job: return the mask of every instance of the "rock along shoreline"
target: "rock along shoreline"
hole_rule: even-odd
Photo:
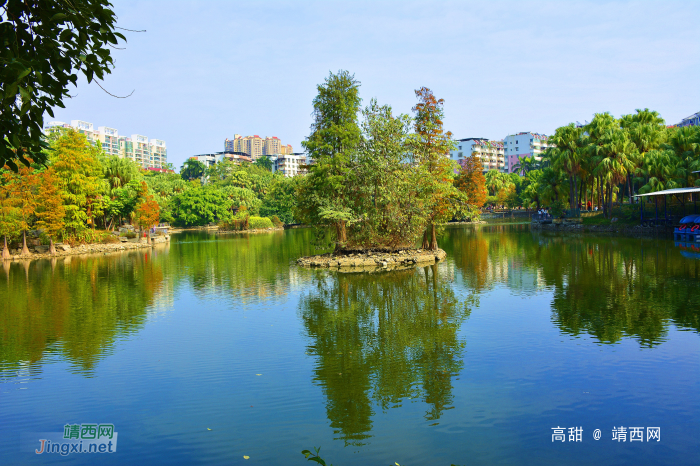
[[[433,251],[419,249],[417,250],[403,250],[396,252],[371,252],[336,255],[332,253],[298,258],[297,264],[304,267],[337,269],[347,271],[373,270],[382,269],[387,270],[401,268],[409,268],[421,265],[428,265],[438,263],[446,257],[446,252],[441,249]]]
[[[102,244],[103,243],[85,244],[76,247],[72,247],[58,243],[56,246],[56,254],[52,255],[47,252],[31,252],[28,254],[13,254],[5,261],[22,261],[44,259],[50,259],[70,256],[101,253],[107,254],[108,253],[139,249],[150,248],[158,244],[163,244],[170,241],[163,236],[152,238],[152,244],[148,244],[145,238],[142,238],[138,241],[133,241]],[[48,246],[41,246],[42,250],[45,248],[48,249]]]

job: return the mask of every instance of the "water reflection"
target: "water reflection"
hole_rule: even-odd
[[[532,232],[527,225],[501,225],[481,228],[448,228],[440,243],[449,255],[436,274],[430,268],[377,275],[344,275],[317,273],[295,267],[294,260],[311,252],[311,230],[299,230],[260,235],[214,235],[198,232],[176,234],[171,246],[161,245],[152,250],[29,262],[4,262],[0,271],[0,377],[14,377],[19,373],[35,373],[49,355],[69,362],[73,370],[89,376],[119,337],[140,330],[150,313],[170,312],[180,290],[191,290],[199,299],[220,299],[232,309],[252,303],[283,302],[294,288],[306,293],[298,306],[308,335],[315,340],[313,352],[319,356],[318,380],[328,390],[329,410],[343,437],[358,441],[369,429],[372,400],[384,409],[407,397],[424,397],[432,407],[426,417],[436,421],[450,398],[442,394],[440,374],[458,371],[441,357],[456,349],[459,317],[465,315],[460,290],[472,297],[489,292],[525,296],[551,292],[552,322],[564,335],[590,335],[599,343],[616,343],[625,338],[633,338],[646,348],[665,342],[671,325],[700,332],[700,295],[697,291],[700,261],[684,257],[671,241],[589,236],[578,237]],[[348,373],[353,373],[352,392],[333,394],[333,387],[343,382]],[[434,363],[436,372],[429,376],[425,370]],[[460,359],[452,352],[452,362]],[[357,408],[358,416],[348,414]]]
[[[0,280],[0,368],[3,376],[12,375],[24,367],[32,367],[48,353],[54,353],[70,362],[75,371],[89,376],[97,363],[109,350],[117,337],[140,329],[145,319],[145,310],[153,301],[155,295],[160,292],[164,282],[163,260],[154,260],[154,256],[166,255],[166,246],[151,250],[127,253],[116,256],[89,256],[4,264],[4,280]]]
[[[370,435],[374,403],[385,411],[408,399],[421,399],[428,405],[424,418],[434,424],[439,420],[443,411],[452,408],[452,379],[462,369],[465,340],[458,338],[458,330],[476,301],[472,298],[465,299],[454,292],[452,280],[441,277],[441,267],[435,265],[414,270],[393,271],[379,274],[318,272],[309,291],[299,299],[299,313],[310,341],[308,353],[317,356],[313,380],[322,386],[325,394],[327,415],[336,434],[348,444],[361,445]]]
[[[671,322],[679,327],[700,331],[700,294],[696,291],[700,270],[700,261],[686,259],[668,240],[637,239],[614,237],[560,235],[534,231],[525,234],[525,226],[496,226],[463,230],[448,230],[446,245],[465,286],[481,292],[492,289],[499,284],[507,286],[512,293],[525,295],[544,290],[553,290],[553,299],[551,305],[553,322],[562,332],[573,335],[589,334],[602,343],[615,343],[626,337],[634,338],[645,348],[664,342]]]

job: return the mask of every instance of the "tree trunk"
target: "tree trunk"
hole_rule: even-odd
[[[27,255],[30,253],[26,243],[26,230],[23,230],[23,244],[22,253],[23,255]]]
[[[570,209],[574,209],[574,204],[575,200],[574,195],[575,197],[574,181],[574,177],[570,176],[569,180],[570,188],[569,197],[570,205]]]
[[[629,198],[630,204],[632,204],[633,198],[633,189],[631,180],[631,176],[628,172],[627,179],[628,188]]]
[[[434,251],[438,249],[438,247],[436,235],[436,228],[435,224],[431,224],[430,228],[431,232],[431,239],[430,246],[429,250],[433,250]]]
[[[7,244],[7,238],[8,237],[4,236],[4,245],[2,253],[2,258],[3,260],[7,260],[11,258]]]
[[[428,250],[430,246],[428,239],[428,231],[427,228],[424,232],[422,244],[421,248],[425,250]]]
[[[341,250],[346,246],[347,240],[347,236],[345,220],[340,222],[336,223],[336,252]]]
[[[56,255],[56,251],[53,240],[50,237],[50,242],[49,251],[50,255]]]

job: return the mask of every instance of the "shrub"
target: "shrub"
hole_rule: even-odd
[[[119,243],[119,238],[111,234],[105,234],[101,240],[101,244],[106,244]]]
[[[223,222],[219,223],[219,229],[223,231],[241,231],[249,229],[249,217],[244,217],[239,219],[235,218],[228,221]]]
[[[257,217],[251,216],[249,220],[249,229],[262,229],[273,228],[273,224],[270,218],[264,217]]]
[[[119,235],[125,237],[127,238],[130,239],[136,238],[136,233],[132,232],[126,232]]]
[[[277,215],[274,215],[271,217],[270,218],[275,227],[278,228],[282,227],[284,224]]]

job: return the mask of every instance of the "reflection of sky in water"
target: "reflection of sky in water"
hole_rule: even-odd
[[[570,238],[534,233],[521,226],[488,226],[477,230],[448,228],[441,242],[449,258],[438,266],[401,275],[351,276],[293,266],[295,257],[310,254],[308,229],[280,234],[220,237],[197,233],[175,236],[171,247],[151,254],[134,253],[52,263],[11,264],[9,275],[0,271],[0,427],[0,454],[7,464],[42,464],[64,460],[18,451],[20,432],[61,431],[64,423],[113,422],[119,434],[119,453],[99,459],[100,463],[207,464],[293,464],[305,461],[298,451],[320,445],[324,459],[335,464],[616,464],[699,464],[700,454],[697,449],[700,381],[697,282],[700,262],[684,258],[672,242],[621,238]],[[617,426],[661,426],[661,443],[619,444],[610,440],[612,427]],[[551,444],[551,427],[583,426],[583,443]],[[94,458],[71,457],[68,462],[93,464]],[[604,431],[600,442],[591,437],[595,427]]]

